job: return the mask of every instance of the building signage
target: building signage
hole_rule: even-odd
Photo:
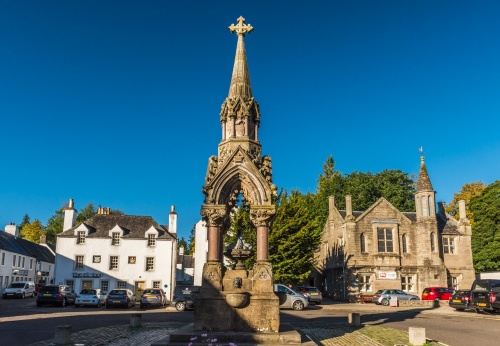
[[[103,274],[99,273],[72,273],[73,278],[99,278],[103,276]]]
[[[378,278],[381,279],[397,279],[397,273],[392,271],[390,272],[379,272],[378,274]]]
[[[28,270],[13,270],[13,275],[18,275],[27,276],[29,272]]]

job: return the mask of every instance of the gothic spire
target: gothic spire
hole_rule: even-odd
[[[419,177],[417,183],[417,192],[429,191],[433,191],[433,188],[426,168],[422,148],[420,148],[421,155],[420,157],[421,161],[420,168]]]
[[[249,74],[244,41],[244,37],[246,33],[250,33],[254,28],[249,24],[245,24],[245,19],[241,16],[240,16],[236,25],[232,24],[229,26],[229,30],[236,33],[238,35],[238,39],[234,64],[228,98],[242,97],[248,99],[252,97],[252,93]]]

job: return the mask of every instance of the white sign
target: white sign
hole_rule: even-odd
[[[379,272],[378,274],[378,278],[381,279],[397,279],[397,273],[395,272]]]

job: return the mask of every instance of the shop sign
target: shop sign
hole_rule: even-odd
[[[103,276],[103,274],[99,273],[72,273],[73,278],[99,278]]]
[[[389,272],[379,272],[378,274],[378,278],[381,279],[397,279],[397,273],[393,271]]]

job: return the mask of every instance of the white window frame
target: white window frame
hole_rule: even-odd
[[[358,278],[359,290],[361,292],[372,292],[372,286],[373,288],[372,281],[372,275],[370,274],[358,274]]]
[[[127,281],[119,280],[117,280],[116,284],[116,288],[119,289],[127,289],[128,283]]]
[[[401,274],[401,286],[403,291],[408,292],[415,292],[415,283],[416,285],[415,275],[413,274]]]
[[[150,272],[155,270],[155,258],[153,257],[146,257],[145,266],[145,271]]]
[[[120,233],[118,232],[112,232],[111,246],[112,245],[116,246],[120,245]]]
[[[75,270],[83,270],[84,268],[84,256],[82,255],[75,255]]]
[[[382,226],[382,227],[376,227],[377,247],[378,253],[395,253],[394,228]],[[379,239],[379,232],[383,231],[383,239]],[[381,251],[381,245],[380,247],[381,241],[383,244],[383,251]],[[389,251],[389,247],[393,248]],[[390,237],[387,236],[390,235]]]
[[[78,231],[77,234],[77,238],[76,243],[80,245],[84,245],[86,241],[86,232],[84,231]]]
[[[161,281],[153,281],[152,284],[152,288],[159,289],[161,289]]]
[[[443,253],[445,254],[452,255],[456,254],[455,237],[451,236],[443,236]]]
[[[147,234],[147,246],[150,247],[155,247],[156,245],[156,235],[154,234]]]

